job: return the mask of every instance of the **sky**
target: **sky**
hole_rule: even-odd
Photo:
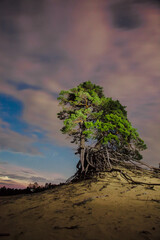
[[[74,155],[76,146],[71,144],[69,139],[59,131],[62,126],[61,120],[57,119],[57,114],[60,110],[57,100],[58,95],[60,91],[72,88],[88,80],[103,87],[105,95],[121,102],[121,104],[127,106],[128,118],[136,129],[149,148],[143,152],[143,161],[157,167],[160,162],[160,53],[160,1],[152,0],[50,0],[0,0],[0,7],[0,186],[15,187],[22,188],[35,181],[41,184],[48,182],[57,183],[62,182],[75,173],[78,156]]]

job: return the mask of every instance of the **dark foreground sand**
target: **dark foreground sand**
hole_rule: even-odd
[[[160,186],[135,185],[129,184],[118,174],[114,173],[110,173],[97,181],[93,182],[87,180],[82,182],[62,186],[40,193],[29,195],[22,195],[10,197],[0,197],[0,234],[5,234],[8,236],[0,236],[0,239],[27,240],[74,240],[136,240],[160,240]],[[160,183],[160,179],[154,178],[144,175],[136,177],[133,173],[128,173],[135,179],[140,181]]]

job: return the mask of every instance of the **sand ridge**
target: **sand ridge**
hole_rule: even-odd
[[[5,236],[0,236],[0,239],[27,240],[46,240],[44,239],[61,240],[65,239],[68,240],[122,240],[160,240],[160,186],[130,184],[118,173],[101,173],[97,180],[85,180],[81,182],[73,183],[57,187],[51,190],[35,194],[0,197],[0,234],[9,234]],[[128,170],[125,170],[134,180],[153,183],[160,183],[160,179],[156,178],[152,178],[146,174],[142,174],[136,175]]]

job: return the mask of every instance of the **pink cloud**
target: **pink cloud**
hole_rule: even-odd
[[[42,171],[34,170],[30,168],[22,167],[4,162],[0,162],[0,186],[3,186],[15,188],[23,188],[27,187],[30,183],[38,182],[39,184],[40,185],[44,185],[47,181],[49,184],[49,182],[57,184],[65,181],[65,177],[62,174],[58,173],[54,173]]]
[[[67,6],[57,1],[56,4],[48,1],[40,16],[23,14],[18,15],[13,18],[14,23],[18,28],[19,33],[18,38],[19,44],[15,45],[15,49],[11,48],[5,37],[1,40],[0,47],[5,58],[0,57],[0,65],[4,67],[0,69],[2,79],[0,83],[0,92],[12,95],[22,101],[24,105],[24,110],[22,118],[28,123],[39,127],[47,133],[47,137],[62,145],[69,145],[60,132],[61,124],[55,115],[59,110],[57,101],[53,95],[63,89],[71,88],[84,81],[89,80],[103,86],[106,96],[112,97],[121,101],[127,108],[130,120],[133,124],[140,131],[141,135],[148,144],[149,150],[144,154],[146,161],[151,161],[157,164],[159,160],[158,155],[160,154],[158,146],[159,138],[156,133],[159,126],[157,119],[159,119],[159,103],[160,86],[159,79],[160,75],[159,66],[160,59],[159,50],[159,37],[160,33],[159,22],[159,8],[152,4],[134,4],[134,9],[141,19],[141,23],[138,27],[128,30],[115,26],[113,20],[113,14],[110,5],[119,1],[97,1],[70,2]],[[22,91],[18,91],[15,86],[11,85],[4,80],[10,78],[15,83],[24,83],[39,87],[39,90],[28,89]],[[23,139],[24,144],[28,144],[27,140]],[[150,103],[150,107],[145,106]],[[12,135],[13,131],[8,133]]]

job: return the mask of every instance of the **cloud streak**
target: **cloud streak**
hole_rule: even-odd
[[[160,154],[158,146],[159,138],[157,131],[159,124],[160,115],[158,110],[160,105],[159,98],[160,90],[159,76],[160,78],[159,64],[160,60],[159,51],[160,47],[159,43],[160,29],[159,23],[160,19],[159,15],[160,11],[156,0],[151,3],[148,1],[90,1],[68,1],[67,4],[63,1],[51,1],[47,0],[42,2],[39,6],[32,5],[33,0],[29,8],[27,1],[17,2],[18,10],[4,6],[5,10],[2,12],[0,17],[4,24],[0,28],[0,34],[1,38],[0,45],[1,54],[0,61],[0,92],[13,96],[20,100],[24,106],[23,113],[21,118],[31,126],[39,128],[45,135],[46,139],[54,142],[54,144],[68,145],[63,136],[59,131],[61,124],[57,119],[56,114],[59,110],[56,98],[58,93],[62,89],[67,89],[73,87],[83,81],[90,80],[103,86],[106,95],[115,99],[119,99],[127,108],[130,120],[133,124],[140,132],[142,137],[148,144],[149,149],[145,155],[145,160],[157,165],[159,160],[158,155]],[[4,130],[1,126],[0,131],[2,132],[1,143],[1,149],[8,148],[12,150],[36,153],[30,146],[38,139],[30,139],[14,132],[10,129]]]
[[[21,167],[5,162],[0,162],[0,187],[4,186],[5,185],[6,187],[21,188],[26,187],[31,183],[37,182],[41,185],[44,185],[47,181],[48,183],[50,182],[56,184],[60,183],[65,181],[65,177],[62,174],[56,173],[45,172],[37,171],[34,170],[29,168]]]
[[[8,124],[0,119],[0,150],[10,150],[16,152],[21,152],[29,154],[38,155],[36,154],[40,155],[40,153],[37,149],[32,146],[32,144],[36,142],[36,140],[37,140],[35,136],[31,138],[28,137],[11,130]]]

